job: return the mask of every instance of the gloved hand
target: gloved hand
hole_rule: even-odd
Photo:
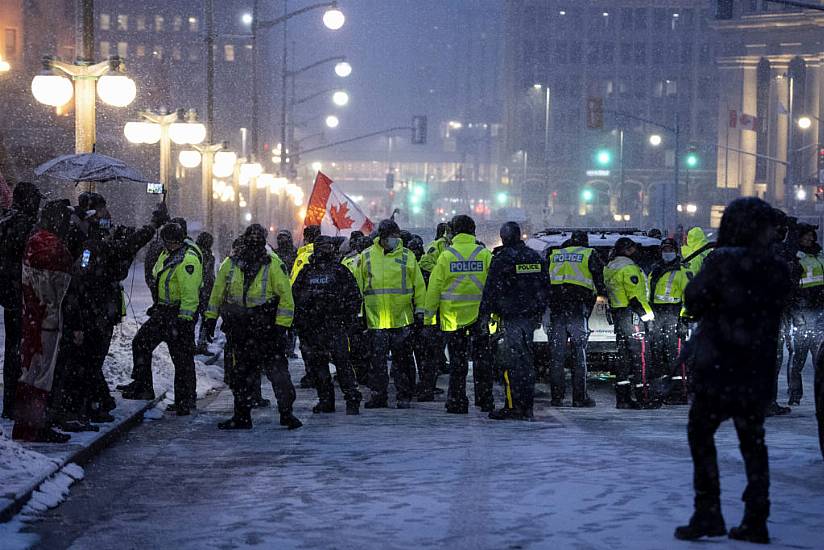
[[[414,323],[416,327],[423,327],[424,325],[424,313],[420,312],[416,312],[414,315]]]
[[[217,323],[217,319],[213,319],[207,318],[202,322],[203,330],[209,343],[211,343],[214,340]]]
[[[641,321],[643,322],[647,322],[654,321],[655,317],[654,313],[650,312],[641,316]]]
[[[160,203],[152,213],[150,224],[158,229],[170,220],[170,217],[165,203]]]
[[[490,333],[489,325],[490,323],[490,317],[487,313],[487,315],[483,315],[479,316],[478,323],[478,330],[481,336],[488,336]]]
[[[679,318],[677,325],[677,336],[682,342],[687,340],[688,335],[689,331],[689,326],[687,320],[683,318]]]

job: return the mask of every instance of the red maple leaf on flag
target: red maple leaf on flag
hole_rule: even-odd
[[[349,208],[347,202],[344,202],[330,208],[330,216],[334,225],[340,230],[348,229],[352,227],[354,222],[349,216]]]

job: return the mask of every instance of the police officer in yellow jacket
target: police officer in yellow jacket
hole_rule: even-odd
[[[218,272],[205,316],[208,324],[207,332],[212,334],[219,314],[228,328],[233,343],[231,356],[225,358],[226,369],[230,369],[229,380],[234,396],[234,417],[218,424],[219,429],[247,429],[252,427],[251,411],[254,392],[253,385],[259,382],[258,374],[262,371],[272,383],[280,415],[280,424],[290,429],[298,428],[303,424],[293,415],[293,404],[296,396],[289,372],[286,354],[287,340],[286,330],[293,325],[294,309],[293,298],[285,266],[275,253],[266,249],[266,229],[258,224],[251,224],[245,231],[239,253],[223,261]]]
[[[479,308],[492,257],[491,252],[475,240],[475,221],[467,215],[456,215],[450,223],[455,235],[450,245],[440,254],[430,277],[426,297],[426,324],[430,325],[436,323],[436,314],[447,342],[451,363],[451,369],[446,404],[447,412],[455,414],[468,414],[468,399],[466,393],[466,381],[470,351],[473,351],[473,375],[475,390],[475,402],[485,412],[491,412],[494,407],[492,392],[493,373],[486,335],[488,331],[479,325]]]
[[[426,290],[422,274],[413,253],[401,245],[399,226],[392,220],[387,219],[380,222],[374,244],[364,251],[356,275],[364,300],[364,312],[372,341],[372,358],[369,385],[372,395],[370,400],[364,404],[364,408],[383,408],[388,406],[388,380],[387,361],[390,350],[392,355],[392,369],[397,395],[397,408],[408,408],[414,394],[416,373],[412,350],[410,325],[423,322],[425,294]]]
[[[440,255],[450,243],[450,228],[448,223],[442,222],[436,226],[436,238],[426,246],[424,255],[420,259],[420,267],[427,283]]]
[[[649,300],[656,320],[648,325],[650,336],[650,361],[646,379],[651,402],[660,402],[668,398],[671,390],[673,402],[680,402],[686,383],[685,377],[678,364],[679,336],[684,333],[686,320],[681,317],[685,289],[689,281],[688,268],[682,264],[676,241],[670,238],[662,240],[660,248],[661,259],[653,266],[649,276]]]
[[[640,268],[631,258],[639,251],[637,246],[629,237],[621,237],[616,241],[613,251],[613,257],[604,270],[605,283],[607,288],[611,315],[613,320],[618,354],[615,391],[616,391],[616,409],[639,409],[641,405],[632,399],[632,377],[640,384],[641,374],[640,370],[643,359],[637,346],[632,343],[634,336],[634,326],[633,313],[637,313],[644,323],[654,320],[654,315],[648,301],[646,278]]]
[[[150,317],[139,329],[132,342],[133,354],[133,383],[123,391],[123,397],[129,399],[154,399],[152,372],[152,352],[162,341],[167,344],[175,370],[174,377],[175,404],[171,407],[180,416],[188,415],[196,406],[196,380],[194,360],[194,317],[199,301],[199,294],[202,278],[202,267],[196,253],[184,243],[185,233],[178,224],[168,223],[159,231],[164,248],[152,270],[154,293],[157,299],[149,311]]]
[[[305,265],[309,263],[314,250],[314,242],[321,234],[321,230],[319,225],[311,225],[304,228],[303,233],[304,244],[298,250],[296,254],[296,258],[293,264],[290,275],[290,282],[293,286],[298,276]],[[311,371],[310,363],[304,362],[305,373],[300,382],[301,388],[313,388],[316,384],[316,378]],[[301,347],[302,354],[306,351]]]
[[[572,401],[573,407],[595,407],[595,401],[588,395],[586,383],[587,372],[586,348],[589,335],[588,321],[598,294],[606,295],[603,273],[604,264],[596,251],[589,247],[588,236],[585,231],[574,231],[562,248],[551,251],[548,258],[550,285],[548,294],[550,315],[548,336],[550,347],[550,366],[551,406],[562,406],[565,393],[565,367],[568,338],[573,350]]]

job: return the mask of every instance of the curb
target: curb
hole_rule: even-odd
[[[8,522],[23,508],[30,499],[32,495],[43,483],[70,463],[74,463],[83,466],[103,450],[114,442],[122,435],[143,421],[143,416],[146,411],[153,408],[165,398],[166,392],[164,391],[154,399],[146,403],[111,429],[102,433],[87,446],[79,448],[46,471],[35,481],[14,497],[13,501],[0,510],[0,523]]]

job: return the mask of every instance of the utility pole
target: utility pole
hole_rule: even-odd
[[[258,86],[258,63],[259,59],[258,50],[257,35],[259,28],[259,23],[260,11],[259,0],[254,0],[253,6],[251,31],[252,61],[252,79],[251,77],[252,96],[251,144],[252,157],[256,158],[258,153],[259,138],[258,134],[259,130],[259,109]]]
[[[288,102],[287,104],[288,81],[289,72],[287,64],[288,62],[288,34],[287,30],[288,12],[288,0],[283,0],[283,18],[282,41],[281,80],[281,108],[280,131],[281,143],[280,154],[279,175],[289,177],[289,167],[287,167],[288,156],[287,151],[288,146],[287,141],[288,136],[287,125],[288,119],[287,112]]]

